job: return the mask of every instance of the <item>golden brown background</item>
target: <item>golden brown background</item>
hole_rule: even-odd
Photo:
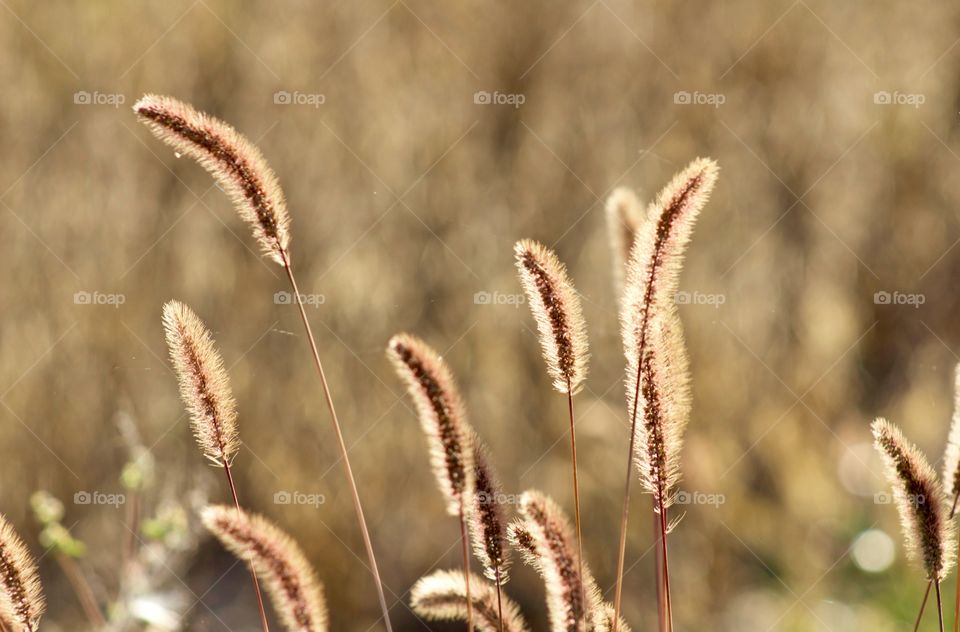
[[[40,553],[28,498],[46,488],[66,502],[65,522],[91,549],[82,563],[104,601],[118,589],[120,545],[128,534],[124,509],[72,503],[77,491],[118,492],[120,467],[130,457],[116,420],[132,418],[156,461],[156,482],[143,498],[143,513],[199,487],[220,501],[227,490],[193,445],[164,349],[159,308],[170,297],[188,302],[210,324],[231,370],[245,446],[235,463],[243,503],[273,518],[303,543],[326,587],[334,630],[377,630],[378,609],[328,420],[295,311],[272,300],[285,287],[281,269],[257,255],[252,240],[208,175],[152,138],[129,109],[144,92],[170,93],[229,121],[259,144],[283,183],[293,214],[293,253],[303,291],[325,297],[310,313],[340,411],[398,631],[460,628],[420,623],[405,606],[412,583],[430,570],[458,565],[457,528],[433,486],[420,430],[382,351],[396,330],[413,330],[445,352],[509,492],[539,487],[571,508],[564,398],[549,389],[526,306],[477,304],[474,293],[517,294],[511,244],[528,235],[555,247],[583,293],[593,355],[588,387],[577,400],[587,558],[604,589],[612,587],[627,432],[617,318],[602,201],[615,186],[636,187],[647,201],[676,171],[699,154],[719,160],[722,178],[696,232],[681,285],[685,291],[724,296],[722,306],[681,306],[692,362],[695,404],[684,455],[684,489],[723,496],[719,505],[690,505],[670,542],[677,630],[894,630],[911,623],[924,585],[920,571],[905,561],[894,508],[874,501],[885,485],[869,444],[868,422],[886,414],[938,462],[952,411],[952,373],[960,343],[955,282],[960,266],[958,97],[960,9],[944,2],[624,2],[362,0],[357,2],[39,2],[0,0],[0,139],[0,260],[6,273],[0,288],[0,507]],[[160,566],[150,581],[187,598],[189,630],[254,630],[257,626],[244,569],[207,540],[183,565]],[[635,630],[649,629],[655,617],[647,498],[634,496],[624,610]],[[50,599],[48,630],[82,630],[84,620],[58,568],[45,556],[40,566]],[[850,551],[859,534],[870,528],[885,531],[895,545],[895,563],[878,574],[861,569]],[[538,630],[545,625],[542,587],[533,572],[517,564],[508,588]],[[320,507],[274,504],[282,490],[325,495]],[[521,107],[473,102],[477,91],[524,95]],[[81,291],[123,295],[121,306],[75,304]],[[875,292],[922,294],[923,305],[876,304]],[[277,91],[324,96],[320,106],[274,103]],[[722,105],[676,103],[681,90]]]

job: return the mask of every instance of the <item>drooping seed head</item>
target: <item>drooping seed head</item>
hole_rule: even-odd
[[[689,416],[690,406],[688,362],[675,297],[684,255],[700,210],[706,202],[717,178],[717,166],[711,159],[697,159],[677,175],[660,193],[650,206],[632,249],[621,308],[621,324],[627,367],[626,385],[628,414],[635,427],[635,459],[645,491],[654,495],[657,503],[667,507],[673,500],[672,488],[679,479],[679,460],[684,429]]]
[[[25,545],[6,518],[0,513],[0,620],[13,627],[15,632],[36,632],[39,628],[39,621],[45,609],[45,602],[36,564]]]
[[[562,393],[577,393],[586,377],[589,357],[585,321],[583,317],[579,298],[564,266],[552,251],[537,242],[525,239],[516,243],[514,250],[519,276],[538,327],[540,341],[544,358],[555,389]]]
[[[472,440],[473,433],[466,418],[465,407],[450,370],[440,356],[423,341],[407,333],[392,337],[388,344],[387,354],[415,404],[421,425],[429,444],[431,464],[438,484],[445,499],[447,512],[451,515],[459,515],[460,511],[469,511],[474,485],[474,470]]]
[[[286,629],[292,632],[325,632],[328,628],[328,615],[321,585],[302,550],[291,537],[263,517],[246,513],[230,506],[212,505],[202,511],[202,520],[207,529],[220,540],[222,544],[238,558],[251,564],[257,576],[261,578],[275,610],[279,615]]]
[[[467,617],[466,590],[463,571],[439,571],[422,578],[416,583],[411,592],[411,607],[419,616],[432,621],[465,621]],[[473,621],[474,628],[479,632],[500,632],[499,622],[497,594],[495,586],[472,574],[470,581]],[[502,601],[504,632],[527,632],[529,629],[517,605],[505,595],[501,595]]]
[[[239,447],[236,406],[223,360],[207,328],[191,309],[182,303],[174,300],[164,305],[163,320],[170,356],[178,379],[181,395],[190,416],[193,433],[204,455],[218,465],[229,464]]]
[[[605,206],[610,246],[613,259],[613,271],[615,286],[618,296],[622,294],[625,273],[630,254],[645,217],[644,207],[634,191],[624,187],[618,187],[608,197]]]
[[[501,488],[491,465],[488,450],[478,436],[473,436],[475,483],[472,511],[470,513],[470,532],[474,553],[484,566],[485,577],[496,583],[498,579],[502,586],[509,580],[510,550],[507,546],[507,537]]]
[[[915,446],[906,440],[899,429],[885,419],[879,418],[872,423],[875,446],[883,458],[901,521],[908,552],[916,560],[922,564],[928,580],[942,581],[947,575],[954,562],[955,546],[955,527],[948,515],[948,504],[935,474],[923,455]]]
[[[520,521],[510,525],[507,533],[511,543],[521,554],[525,562],[536,569],[544,581],[547,597],[547,605],[551,632],[583,632],[589,629],[601,605],[598,588],[586,564],[582,564],[583,571],[582,592],[578,549],[569,521],[557,504],[547,496],[535,490],[528,490],[522,494],[519,507]]]
[[[173,148],[178,154],[182,153],[198,161],[214,178],[231,199],[243,220],[249,224],[264,254],[282,265],[289,246],[289,218],[283,193],[276,177],[257,147],[228,124],[172,97],[147,94],[134,105],[134,111],[155,136]]]
[[[960,493],[960,365],[957,365],[954,376],[954,411],[945,452],[943,478],[945,492],[950,501]]]

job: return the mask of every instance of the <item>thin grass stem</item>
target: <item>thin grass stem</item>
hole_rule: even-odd
[[[261,623],[264,632],[269,632],[269,627],[265,611],[264,602],[256,573],[252,563],[248,563],[248,567],[252,580],[256,595]],[[242,515],[242,509],[240,505],[237,492],[230,465],[228,461],[224,461],[223,465],[233,501],[237,511],[238,515]]]
[[[468,632],[473,632],[473,608],[470,579],[468,538],[467,533],[466,516],[464,508],[464,502],[461,498],[459,515],[462,551],[464,569],[465,595],[467,614],[467,622]]]
[[[581,532],[581,518],[577,458],[575,423],[573,400],[573,396],[569,378],[567,378],[567,394],[570,429],[573,490],[575,509],[575,525],[578,549],[578,573],[580,584],[581,602],[587,604],[583,580],[583,552]]]
[[[352,499],[359,524],[370,567],[375,583],[384,622],[388,632],[393,632],[382,583],[356,483],[350,463],[346,446],[330,390],[316,344],[294,275],[287,250],[281,250],[282,264],[287,274],[300,316],[307,335],[315,366],[321,382],[324,395],[334,429],[341,458],[350,487]]]
[[[88,580],[74,559],[62,553],[56,553],[55,559],[69,582],[87,618],[96,630],[106,628],[106,621],[101,611]]]

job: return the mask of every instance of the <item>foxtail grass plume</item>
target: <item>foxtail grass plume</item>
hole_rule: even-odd
[[[474,484],[474,455],[472,445],[472,431],[467,421],[465,408],[451,372],[440,356],[423,341],[411,335],[401,334],[390,339],[387,354],[415,403],[422,428],[429,442],[431,462],[437,482],[446,501],[446,509],[449,515],[456,516],[470,507]]]
[[[417,615],[432,621],[465,621],[468,615],[466,604],[466,587],[462,571],[439,571],[418,580],[411,592],[411,607]],[[478,576],[471,578],[471,593],[473,624],[477,632],[499,632],[500,626],[496,588]],[[504,596],[502,599],[503,627],[504,632],[528,632],[529,628],[516,604]]]
[[[623,187],[617,187],[606,200],[605,209],[611,253],[613,257],[613,270],[615,285],[618,296],[622,293],[626,267],[629,260],[631,251],[641,227],[645,216],[643,205],[633,190]]]
[[[586,565],[579,563],[578,550],[571,525],[561,509],[552,499],[538,491],[528,490],[522,494],[519,507],[520,519],[510,525],[508,531],[510,542],[521,554],[525,562],[538,571],[544,581],[547,597],[548,614],[551,632],[582,632],[592,628],[596,616],[602,616],[602,605],[596,583]],[[580,567],[583,568],[583,592],[581,592]]]
[[[509,580],[510,549],[507,545],[506,525],[501,500],[501,488],[491,465],[488,450],[478,437],[473,436],[474,456],[475,486],[473,496],[473,506],[470,515],[470,530],[474,553],[483,565],[485,576],[491,581],[503,585]]]
[[[568,275],[565,267],[551,250],[532,240],[525,239],[516,243],[514,250],[519,276],[538,327],[542,351],[555,389],[562,393],[576,393],[580,388],[587,374],[588,362],[588,347],[585,322],[582,313],[579,297]]]
[[[230,125],[172,97],[147,94],[138,101],[133,108],[140,119],[156,137],[170,146],[179,154],[190,156],[209,172],[232,200],[242,219],[250,225],[263,253],[284,266],[289,246],[289,218],[283,192],[275,175],[257,147]]]
[[[4,516],[0,513],[0,620],[13,627],[14,632],[34,632],[39,629],[39,621],[45,609],[45,603],[36,563],[24,543]]]
[[[207,529],[220,540],[222,544],[238,558],[251,564],[256,573],[263,581],[272,603],[284,626],[290,632],[325,632],[328,628],[328,615],[322,589],[313,569],[295,541],[265,518],[222,505],[210,505],[202,511],[202,520]]]
[[[609,632],[614,630],[614,620],[617,618],[618,622],[615,629],[621,632],[631,632],[631,629],[622,617],[617,617],[615,617],[615,610],[613,605],[609,603],[603,603],[598,612],[593,618],[593,632]]]
[[[675,298],[684,256],[699,212],[708,199],[717,177],[717,165],[710,159],[696,159],[669,183],[650,206],[631,253],[621,311],[622,332],[627,365],[626,385],[628,409],[634,432],[634,456],[645,491],[654,495],[657,504],[667,508],[673,500],[671,489],[679,478],[679,461],[683,433],[690,411],[688,363]]]
[[[169,352],[179,383],[181,396],[190,415],[192,430],[204,455],[218,465],[229,465],[239,447],[236,406],[221,355],[215,346],[211,334],[204,324],[189,307],[178,301],[169,301],[163,307],[163,320]]]
[[[953,504],[960,493],[960,365],[955,369],[954,392],[954,412],[944,456],[943,484],[945,492]]]
[[[948,516],[948,510],[942,487],[922,453],[906,439],[897,427],[883,418],[879,418],[871,424],[876,446],[886,464],[887,476],[893,488],[893,495],[900,517],[908,553],[922,564],[929,581],[941,582],[947,575],[954,562],[954,523]]]

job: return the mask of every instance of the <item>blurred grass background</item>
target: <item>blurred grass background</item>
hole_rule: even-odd
[[[27,498],[39,488],[66,500],[65,522],[90,548],[83,563],[104,598],[117,589],[120,544],[128,535],[124,510],[70,502],[78,491],[116,492],[128,451],[117,429],[117,416],[132,418],[156,461],[158,483],[142,499],[146,516],[163,495],[183,498],[195,486],[224,501],[226,492],[191,440],[163,343],[159,308],[170,297],[190,303],[214,330],[232,376],[245,448],[235,462],[242,501],[287,528],[305,547],[326,587],[334,629],[377,630],[378,610],[329,424],[295,311],[272,298],[286,287],[279,268],[256,255],[253,242],[207,174],[149,137],[128,108],[145,91],[175,95],[230,122],[258,143],[283,183],[293,214],[293,254],[303,291],[324,297],[310,313],[337,400],[398,630],[458,629],[420,623],[405,606],[410,586],[425,572],[458,565],[457,524],[446,517],[427,466],[422,435],[382,352],[396,330],[415,331],[443,351],[459,376],[474,424],[490,445],[508,493],[538,486],[570,509],[565,400],[549,390],[527,307],[475,302],[477,292],[516,295],[511,246],[524,236],[555,246],[584,297],[593,357],[588,387],[577,400],[587,557],[602,587],[612,589],[627,433],[618,327],[602,202],[615,185],[637,188],[645,201],[695,155],[710,155],[722,165],[721,180],[696,232],[681,285],[687,292],[724,297],[719,307],[691,303],[681,308],[692,359],[694,406],[684,458],[684,490],[722,496],[722,503],[690,505],[670,544],[678,630],[902,630],[913,618],[924,586],[920,572],[906,563],[894,509],[874,500],[886,488],[869,442],[869,419],[886,414],[938,462],[951,415],[960,326],[954,281],[960,273],[958,98],[960,8],[938,2],[729,1],[721,3],[360,1],[55,3],[1,0],[0,81],[6,88],[0,115],[0,258],[8,276],[0,288],[0,508],[39,551]],[[209,540],[183,569],[155,580],[187,591],[190,630],[257,629],[245,572]],[[638,631],[655,621],[647,497],[634,496],[624,614]],[[51,600],[47,629],[77,630],[83,617],[57,567],[46,557],[40,565]],[[545,625],[542,588],[534,573],[518,564],[508,588],[538,630]],[[324,495],[320,507],[275,504],[282,491]],[[75,304],[76,292],[123,295],[122,306]],[[477,91],[523,96],[522,106],[474,103]],[[323,96],[319,106],[276,103],[276,93]],[[877,292],[920,296],[908,304],[877,304]]]

